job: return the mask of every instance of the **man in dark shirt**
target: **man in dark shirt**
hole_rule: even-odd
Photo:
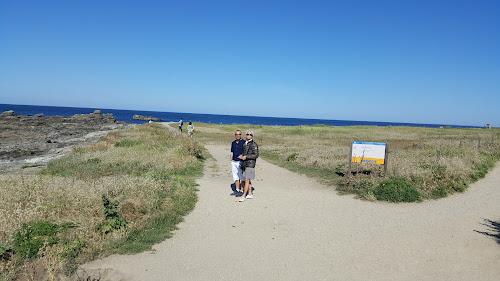
[[[179,129],[182,134],[182,129],[183,123],[184,123],[182,118],[180,118],[179,125]]]
[[[231,155],[230,159],[231,163],[233,179],[235,183],[235,188],[230,195],[242,196],[243,192],[240,183],[244,182],[245,180],[242,173],[241,166],[241,159],[238,157],[243,154],[243,148],[245,141],[242,140],[242,132],[239,130],[235,130],[235,139],[231,145]]]

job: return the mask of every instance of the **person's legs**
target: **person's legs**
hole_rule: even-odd
[[[250,179],[245,179],[245,183],[243,193],[243,197],[242,195],[243,199],[248,193],[248,189],[250,184]]]
[[[240,184],[240,189],[238,189],[242,191],[244,189],[245,181],[245,177],[243,175],[243,170],[242,172],[241,167],[239,163],[237,167],[238,172],[238,176]]]
[[[238,201],[243,202],[244,202],[246,198],[249,199],[253,198],[253,196],[251,190],[251,180],[255,178],[255,169],[253,168],[246,168],[243,174],[243,175],[245,178],[245,184],[243,193],[240,200]]]
[[[230,195],[237,195],[237,193],[241,191],[243,187],[242,184],[243,184],[241,181],[241,171],[239,168],[239,161],[233,161],[235,160],[231,161],[232,174],[235,185],[236,190]]]
[[[245,171],[245,185],[244,190],[243,197],[247,195],[252,195],[251,184],[252,186],[251,180],[255,178],[255,172],[254,168],[247,168]]]
[[[245,172],[245,178],[246,176],[245,183],[245,194],[244,192],[243,196],[249,196],[246,198],[253,198],[252,191],[252,180],[255,179],[255,168],[247,168],[247,169]]]
[[[247,193],[249,193],[246,195],[252,195],[252,183],[250,179],[248,179],[248,189]]]

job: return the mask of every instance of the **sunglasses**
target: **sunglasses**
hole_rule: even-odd
[[[237,135],[242,135],[240,134],[234,134]]]
[[[252,134],[246,134],[248,137],[248,135],[252,136]]]

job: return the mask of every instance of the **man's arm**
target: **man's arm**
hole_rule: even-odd
[[[234,160],[233,159],[234,148],[233,144],[231,144],[231,148],[230,161]]]

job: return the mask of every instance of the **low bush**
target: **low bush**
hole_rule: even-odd
[[[407,182],[405,178],[390,178],[381,182],[373,191],[374,196],[379,200],[393,202],[411,202],[420,201],[421,197],[419,191],[409,183]]]
[[[33,221],[35,222],[24,223],[21,228],[16,231],[13,236],[14,246],[14,250],[17,255],[22,258],[34,258],[38,256],[39,250],[43,247],[50,246],[58,243],[59,239],[57,236],[58,233],[75,226],[73,223],[67,223],[59,225],[48,221]]]
[[[105,217],[106,221],[100,228],[103,233],[107,233],[113,230],[118,230],[123,227],[127,224],[125,220],[121,215],[122,211],[118,208],[119,202],[118,200],[113,201],[108,198],[104,193],[102,196],[102,200],[104,207],[104,211],[103,213]]]
[[[8,244],[0,243],[0,260],[6,260],[10,259],[10,258],[13,253],[13,248],[12,246]]]
[[[288,156],[286,161],[288,162],[296,160],[298,155],[297,153],[293,153]]]
[[[188,152],[188,154],[195,157],[200,160],[205,160],[204,149],[201,144],[191,140],[188,140],[183,144],[182,149],[183,149]]]
[[[134,141],[125,139],[125,140],[120,141],[116,142],[114,146],[117,147],[130,147],[135,146],[141,143],[138,141]]]

